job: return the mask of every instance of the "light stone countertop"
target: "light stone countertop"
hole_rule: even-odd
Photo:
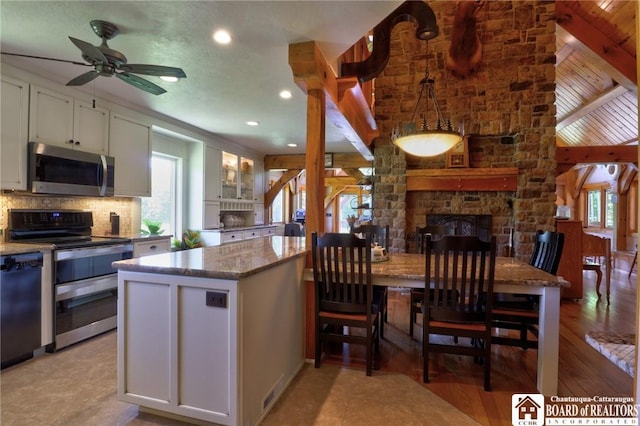
[[[416,254],[389,254],[389,260],[372,263],[372,280],[374,285],[381,285],[419,288],[424,288],[426,263],[424,255]],[[563,278],[548,273],[526,263],[510,257],[497,257],[494,281],[494,285],[511,285],[533,287],[567,287],[571,284]],[[313,269],[305,269],[305,280],[313,280]]]
[[[307,250],[304,237],[294,237],[270,236],[247,240],[229,244],[157,254],[138,258],[114,262],[113,266],[119,270],[126,271],[167,274],[172,275],[185,275],[198,277],[237,280],[257,273],[297,257],[306,256]]]
[[[0,243],[0,255],[14,255],[26,253],[39,252],[49,252],[53,250],[53,245],[49,244],[29,244],[19,243],[8,242],[4,243]]]
[[[496,257],[496,263],[494,281],[495,284],[513,284],[540,287],[568,287],[569,283],[561,277],[553,275],[532,266],[527,263],[508,257]],[[388,278],[412,280],[420,281],[424,286],[425,274],[425,259],[423,255],[409,254],[391,254],[388,261],[372,263],[372,276],[379,278]]]
[[[156,240],[169,239],[173,238],[173,235],[144,235],[138,232],[136,233],[127,234],[109,235],[93,235],[97,237],[110,238],[123,238],[130,239],[133,243],[143,241],[151,241]]]

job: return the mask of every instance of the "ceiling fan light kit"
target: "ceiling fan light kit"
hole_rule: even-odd
[[[69,36],[70,41],[82,52],[82,57],[87,63],[59,59],[2,52],[2,54],[63,62],[86,66],[93,66],[94,70],[82,74],[68,82],[66,86],[81,86],[101,76],[110,77],[114,75],[121,80],[139,89],[155,95],[159,95],[166,92],[166,90],[152,82],[134,74],[138,74],[169,78],[165,81],[176,81],[182,78],[186,78],[184,71],[180,68],[159,65],[139,64],[128,64],[126,56],[120,52],[109,47],[107,41],[118,35],[120,31],[115,24],[100,20],[91,20],[90,25],[95,34],[103,41],[98,47],[84,41]]]

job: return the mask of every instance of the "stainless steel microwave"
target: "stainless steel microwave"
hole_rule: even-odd
[[[94,196],[114,196],[114,169],[115,159],[109,156],[35,142],[28,142],[28,186],[32,193],[45,194]]]

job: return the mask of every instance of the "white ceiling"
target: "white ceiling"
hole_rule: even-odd
[[[79,89],[100,97],[114,98],[164,114],[265,154],[305,153],[306,96],[294,83],[288,60],[288,44],[315,40],[329,63],[334,64],[341,54],[395,9],[402,1],[45,1],[2,1],[0,5],[0,44],[2,51],[78,61],[82,61],[80,51],[69,40],[68,35],[98,46],[101,40],[90,29],[89,22],[95,19],[105,20],[120,26],[120,34],[108,42],[110,47],[123,53],[131,64],[151,64],[181,67],[188,77],[176,83],[166,83],[155,77],[141,76],[165,88],[167,93],[157,96],[138,90],[116,78],[100,77]],[[91,69],[83,66],[36,59],[14,58],[2,54],[2,62],[43,76],[62,84]],[[326,152],[356,152],[350,143],[328,124]],[[218,28],[228,29],[234,39],[230,45],[222,46],[212,42],[211,34]],[[281,100],[277,94],[283,89],[289,89],[293,94],[292,100]],[[260,121],[260,127],[250,127],[244,123],[249,120]],[[286,143],[298,143],[298,148],[288,148]]]

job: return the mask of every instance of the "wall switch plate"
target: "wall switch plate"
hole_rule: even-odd
[[[227,309],[227,293],[210,291],[206,291],[206,306],[216,307],[223,308]]]

